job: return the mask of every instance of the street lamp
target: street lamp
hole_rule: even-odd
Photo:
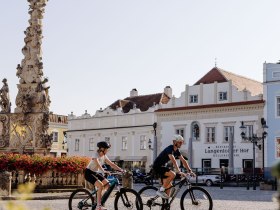
[[[260,150],[262,149],[263,151],[263,167],[264,165],[264,139],[266,138],[267,134],[266,129],[269,127],[266,125],[266,121],[263,119],[265,118],[261,118],[261,123],[263,131],[262,132],[262,136],[258,137],[257,134],[252,133],[252,135],[246,136],[246,126],[244,126],[244,122],[242,120],[241,123],[241,127],[240,125],[241,132],[241,136],[243,140],[246,140],[251,142],[252,144],[253,142],[253,190],[256,190],[255,173],[255,146],[257,146]],[[263,148],[262,147],[261,149],[261,145],[258,145],[258,141],[259,141],[262,140]]]
[[[152,142],[150,138],[149,140],[148,143],[148,148],[151,150],[153,150],[152,146]]]

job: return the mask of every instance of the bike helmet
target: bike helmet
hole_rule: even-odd
[[[180,142],[184,142],[184,138],[180,135],[174,135],[173,137],[173,141],[177,142],[182,141]]]
[[[102,148],[107,149],[111,147],[111,145],[105,141],[100,141],[102,142],[98,142],[97,145],[98,148]]]

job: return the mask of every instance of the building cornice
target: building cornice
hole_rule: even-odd
[[[99,130],[104,130],[119,129],[133,128],[142,127],[153,127],[153,124],[149,124],[151,125],[144,125],[134,126],[130,126],[114,127],[98,128],[85,129],[69,130],[65,131],[68,133],[73,132],[90,131]]]
[[[264,105],[265,101],[263,100],[255,100],[253,101],[235,102],[230,103],[216,104],[209,104],[205,105],[191,106],[177,107],[169,108],[159,109],[155,111],[157,113],[162,112],[179,111],[186,111],[201,110],[201,111],[206,109],[217,108],[226,108],[240,106],[257,105],[255,104]]]

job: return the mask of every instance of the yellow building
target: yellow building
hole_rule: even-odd
[[[49,131],[48,129],[49,134],[53,133],[53,141],[50,152],[50,155],[55,157],[66,156],[67,152],[67,147],[65,137],[65,131],[67,131],[68,122],[67,117],[68,116],[54,114],[51,112],[49,116]]]

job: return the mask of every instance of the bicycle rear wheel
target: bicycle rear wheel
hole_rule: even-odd
[[[143,187],[139,192],[140,195],[142,199],[143,205],[143,210],[151,210],[151,209],[155,210],[159,210],[163,209],[163,200],[161,197],[157,196],[156,197],[157,188],[153,186],[145,186],[147,187]]]
[[[122,188],[117,194],[115,198],[114,205],[115,210],[121,210],[128,209],[132,210],[135,209],[139,210],[143,210],[143,206],[141,198],[138,193],[134,190],[132,189]]]
[[[189,210],[193,209],[198,210],[212,210],[213,206],[213,202],[211,197],[209,193],[203,188],[199,187],[191,187],[191,188],[186,190],[182,195],[180,202],[181,209],[184,210]]]
[[[86,189],[78,189],[74,191],[70,196],[68,203],[69,210],[83,210],[87,209],[87,210],[91,209],[91,208],[94,203],[94,199],[90,192]]]

